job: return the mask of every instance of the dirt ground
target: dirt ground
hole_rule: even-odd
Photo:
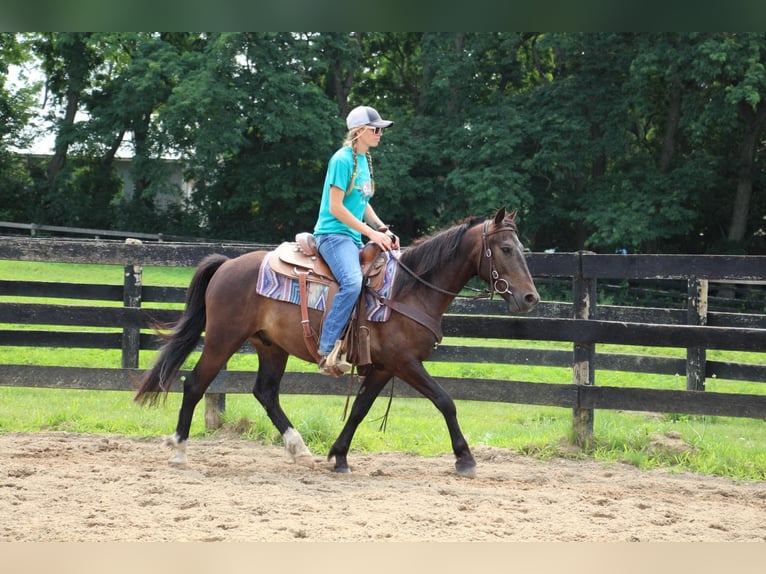
[[[336,475],[321,455],[313,470],[292,463],[282,448],[231,437],[189,441],[189,466],[182,468],[167,465],[168,452],[161,439],[139,440],[116,436],[57,433],[0,435],[0,541],[67,542],[108,541],[411,541],[645,541],[766,541],[766,482],[739,483],[721,478],[661,471],[642,471],[627,465],[568,459],[539,460],[502,449],[481,446],[473,448],[478,464],[476,479],[455,476],[452,455],[427,458],[398,453],[367,454],[351,453],[352,475]]]

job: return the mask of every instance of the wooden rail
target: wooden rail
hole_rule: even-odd
[[[766,352],[766,315],[707,312],[708,281],[760,282],[766,280],[766,257],[629,255],[599,255],[582,253],[528,254],[529,267],[536,278],[565,277],[572,281],[573,303],[543,302],[533,314],[522,317],[506,315],[503,302],[456,299],[441,324],[447,337],[560,341],[571,343],[571,351],[495,347],[488,343],[477,346],[442,345],[432,354],[431,361],[509,364],[571,368],[572,383],[536,383],[506,380],[437,378],[454,399],[510,402],[573,408],[574,434],[581,443],[592,438],[594,409],[613,409],[766,418],[766,396],[705,392],[706,378],[766,382],[766,364],[706,361],[706,349]],[[108,369],[0,364],[0,385],[132,391],[141,372],[137,369],[140,352],[157,348],[157,340],[146,329],[149,320],[171,321],[179,315],[177,310],[158,308],[155,304],[184,301],[185,288],[143,285],[142,268],[146,265],[194,267],[205,255],[215,252],[233,256],[270,245],[209,243],[179,244],[0,237],[0,259],[112,264],[123,277],[123,285],[96,285],[0,280],[0,346],[122,349],[121,366]],[[597,305],[596,291],[598,279],[686,279],[688,286],[687,309],[643,308]],[[595,385],[598,370],[672,374],[686,373],[686,390],[630,389]],[[348,383],[323,377],[311,371],[286,373],[282,392],[305,394],[346,394]],[[210,387],[208,406],[220,408],[225,393],[251,393],[255,374],[248,371],[224,371]],[[687,359],[596,352],[599,344],[675,347],[687,349]],[[83,305],[14,302],[10,297],[82,299]],[[405,384],[395,385],[396,396],[415,396]],[[67,327],[112,328],[108,331],[66,331]],[[113,306],[87,306],[87,301],[113,301]],[[216,414],[208,411],[207,422],[215,424]],[[18,323],[27,326],[23,331],[10,327]],[[246,344],[241,352],[252,352]]]

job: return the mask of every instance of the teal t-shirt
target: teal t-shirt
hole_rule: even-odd
[[[362,237],[360,233],[352,229],[336,218],[330,212],[330,187],[335,186],[346,191],[350,183],[353,169],[353,151],[351,147],[345,146],[335,152],[328,164],[319,210],[318,218],[314,230],[314,234],[331,234],[336,233],[350,235],[358,245],[362,245]],[[357,154],[357,174],[352,191],[344,196],[343,204],[355,217],[361,221],[366,207],[373,194],[372,184],[367,157],[363,154]]]

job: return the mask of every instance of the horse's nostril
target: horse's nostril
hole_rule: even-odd
[[[525,295],[524,299],[527,304],[531,306],[537,305],[539,301],[539,297],[536,293],[532,292],[530,292]]]

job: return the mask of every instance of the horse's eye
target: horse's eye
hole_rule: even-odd
[[[512,248],[504,245],[505,246],[501,246],[501,250],[503,253],[507,255],[512,253]]]

